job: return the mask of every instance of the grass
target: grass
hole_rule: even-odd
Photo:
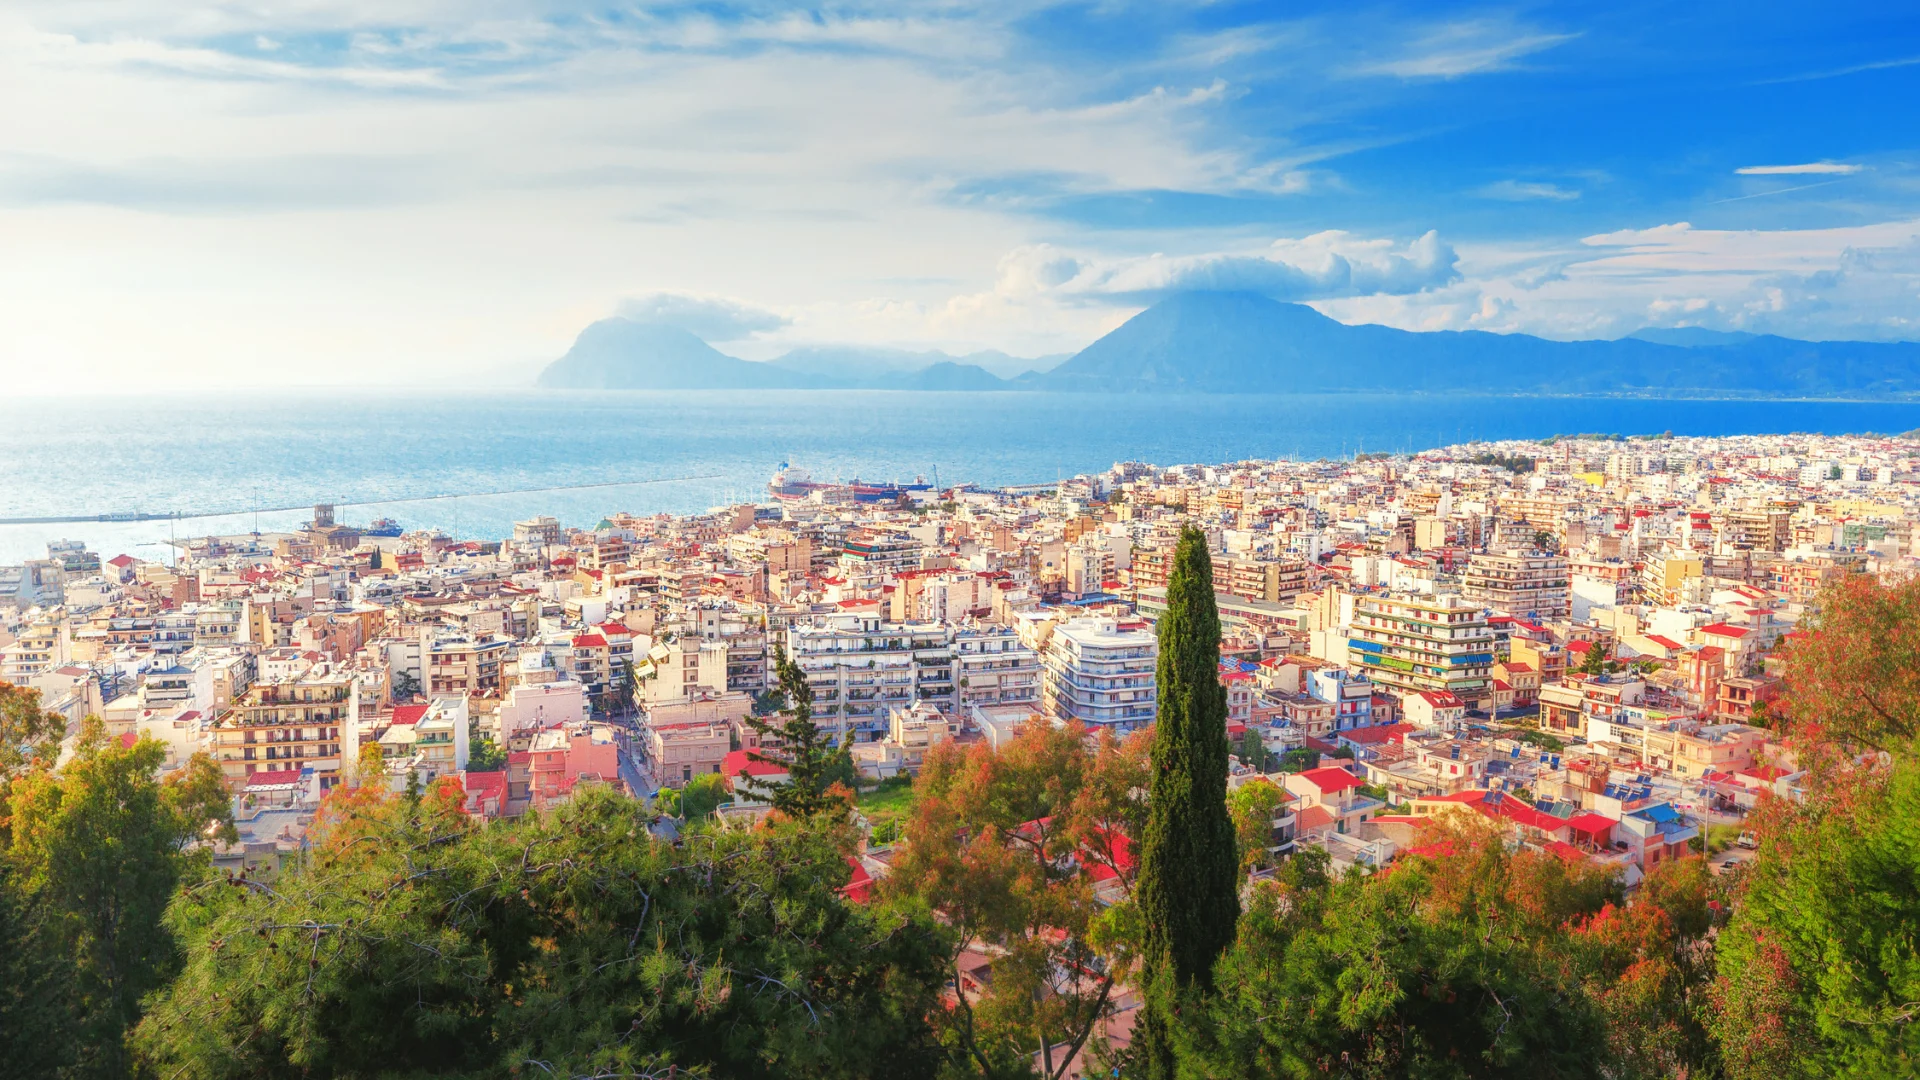
[[[873,789],[860,792],[857,797],[857,805],[869,818],[885,813],[906,813],[912,809],[916,796],[910,782],[900,783],[895,780],[883,781]]]
[[[1744,826],[1737,824],[1714,824],[1707,827],[1705,835],[1706,854],[1710,856],[1719,854],[1731,847],[1742,833]]]

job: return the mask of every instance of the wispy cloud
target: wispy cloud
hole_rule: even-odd
[[[1395,56],[1363,63],[1353,69],[1355,74],[1391,76],[1406,79],[1447,79],[1508,69],[1522,58],[1577,38],[1577,34],[1523,30],[1497,20],[1473,20],[1446,24],[1407,42]]]
[[[1920,65],[1920,56],[1909,57],[1863,63],[1824,71],[1802,73],[1759,81],[1756,85],[1767,85],[1822,80],[1875,71]]]
[[[1849,163],[1821,162],[1811,163],[1752,166],[1742,167],[1735,170],[1738,175],[1844,175],[1861,172],[1865,166]]]
[[[1495,182],[1476,189],[1474,193],[1484,198],[1506,201],[1570,201],[1580,199],[1580,190],[1563,188],[1548,182],[1531,182],[1508,179]]]

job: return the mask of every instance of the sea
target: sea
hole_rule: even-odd
[[[291,530],[310,520],[313,503],[337,503],[339,520],[362,526],[379,517],[465,539],[504,537],[516,520],[551,513],[567,525],[590,526],[612,513],[697,512],[716,505],[767,500],[766,480],[787,462],[819,479],[1004,485],[1043,483],[1131,459],[1161,464],[1284,458],[1336,458],[1363,452],[1407,452],[1468,441],[1580,434],[1898,433],[1920,428],[1920,403],[1390,394],[1113,396],[1014,392],[786,391],[457,391],[437,390],[298,391],[184,395],[0,398],[0,518],[88,517],[80,523],[0,525],[0,565],[44,556],[48,541],[75,538],[101,554],[167,560],[180,537]],[[138,522],[96,520],[134,512],[180,514],[178,519]]]

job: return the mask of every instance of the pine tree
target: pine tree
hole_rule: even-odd
[[[1167,591],[1167,610],[1158,622],[1157,715],[1151,758],[1149,816],[1141,851],[1137,898],[1146,930],[1145,961],[1149,982],[1141,1027],[1140,1061],[1148,1078],[1171,1078],[1175,1071],[1173,1032],[1183,1000],[1211,989],[1213,963],[1233,939],[1239,911],[1237,835],[1226,804],[1229,742],[1226,730],[1226,693],[1218,677],[1220,629],[1210,559],[1203,534],[1189,525],[1181,534]]]
[[[746,724],[761,736],[763,745],[776,739],[782,746],[773,752],[750,751],[750,759],[783,767],[787,773],[787,780],[771,783],[748,777],[745,782],[750,793],[767,800],[772,808],[794,819],[806,819],[846,805],[842,799],[828,791],[836,781],[846,780],[851,772],[851,755],[844,741],[836,744],[822,733],[811,719],[812,692],[802,669],[784,650],[776,647],[776,669],[781,693],[786,703],[779,721],[749,715]]]

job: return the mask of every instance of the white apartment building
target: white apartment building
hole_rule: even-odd
[[[1023,643],[1013,627],[994,624],[961,626],[953,635],[953,669],[958,707],[1038,704],[1041,696],[1042,667],[1038,653]]]
[[[1156,714],[1156,687],[1157,639],[1144,623],[1125,622],[1105,616],[1075,618],[1053,626],[1047,638],[1044,663],[1043,711],[1058,718],[1078,720],[1088,725],[1128,731],[1151,724]]]
[[[886,737],[890,708],[925,701],[951,711],[955,691],[953,630],[938,623],[890,623],[870,615],[827,615],[790,627],[787,632],[787,652],[806,674],[814,693],[813,714],[816,724],[838,735],[851,732],[858,742]]]

